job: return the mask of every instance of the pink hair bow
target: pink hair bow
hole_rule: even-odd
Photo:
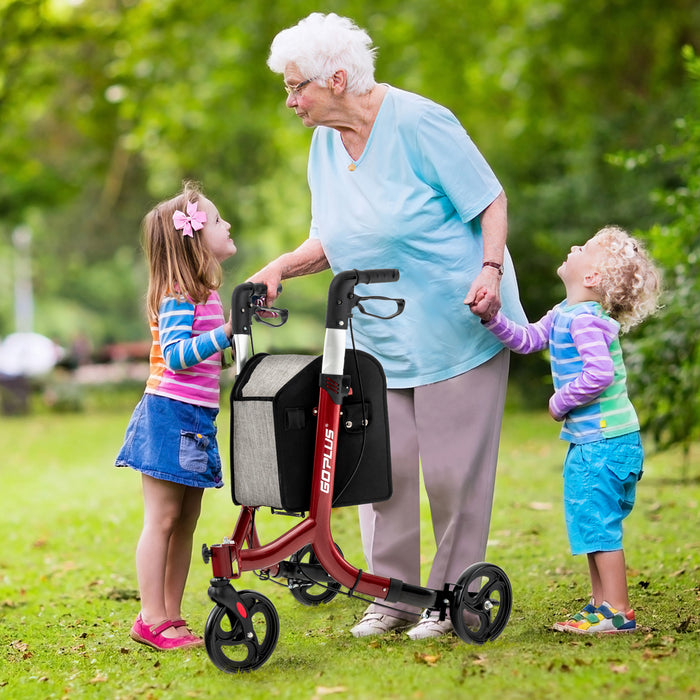
[[[184,214],[181,210],[176,210],[173,215],[173,221],[176,230],[182,230],[184,236],[188,236],[193,237],[193,230],[197,231],[202,229],[207,220],[206,212],[202,211],[197,211],[197,202],[188,202],[186,209],[188,214]]]

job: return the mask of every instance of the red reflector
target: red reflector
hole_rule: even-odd
[[[236,605],[239,615],[243,618],[247,618],[247,611],[243,604],[239,601]]]

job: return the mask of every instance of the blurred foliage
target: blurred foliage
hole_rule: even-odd
[[[653,191],[653,196],[666,222],[654,225],[647,234],[652,254],[665,271],[665,291],[661,313],[646,324],[628,348],[628,362],[631,372],[631,387],[638,405],[643,428],[650,432],[661,449],[680,443],[688,457],[691,443],[700,434],[700,60],[691,47],[686,47],[684,53],[691,78],[694,103],[687,116],[676,121],[677,136],[672,143],[634,154],[623,154],[617,158],[630,170],[655,167],[658,162],[672,165],[677,177],[673,186]]]
[[[695,156],[678,142],[677,122],[698,108],[682,59],[682,48],[700,45],[700,4],[695,0],[590,0],[584,4],[559,0],[401,0],[256,3],[237,0],[0,0],[0,336],[13,331],[11,233],[18,224],[31,226],[37,330],[68,344],[77,336],[89,336],[96,347],[108,341],[146,337],[142,306],[146,279],[139,232],[141,218],[153,204],[177,191],[183,178],[197,178],[233,227],[239,254],[227,264],[227,286],[246,278],[273,256],[299,244],[307,235],[309,211],[305,164],[310,135],[286,109],[280,79],[264,65],[275,33],[315,10],[349,15],[369,32],[378,48],[377,79],[424,95],[449,107],[461,120],[502,181],[509,199],[510,241],[526,311],[536,319],[564,293],[553,271],[571,244],[585,239],[607,222],[646,232],[652,246],[682,257],[688,250],[681,245],[666,246],[662,239],[690,229],[676,204],[661,209],[653,196],[682,202]],[[296,315],[284,342],[294,347],[319,349],[328,276],[288,282],[283,301]],[[540,402],[550,389],[546,360],[514,358],[514,375],[525,396]],[[655,325],[674,333],[671,301]],[[672,282],[693,298],[692,271]],[[651,158],[648,148],[668,143],[668,156]],[[624,152],[636,167],[617,167]]]

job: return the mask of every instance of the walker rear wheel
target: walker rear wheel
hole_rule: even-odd
[[[453,600],[450,606],[450,615],[455,632],[463,640],[469,643],[482,644],[499,636],[507,624],[512,607],[512,589],[508,578],[503,570],[496,566],[488,563],[476,563],[466,569],[458,580],[453,593]]]
[[[337,594],[341,587],[338,582],[331,580],[326,583],[318,583],[307,577],[304,578],[288,578],[288,587],[295,599],[306,606],[315,606],[331,601]],[[313,550],[312,545],[308,544],[290,556],[290,562],[294,564],[305,564],[318,566],[319,570],[323,570]],[[337,550],[341,553],[339,547],[335,545]]]
[[[253,626],[252,636],[245,635],[241,619],[241,612],[231,610],[225,606],[217,603],[210,613],[206,623],[204,636],[207,653],[216,667],[225,672],[233,674],[253,670],[261,666],[270,656],[274,650],[279,636],[279,618],[271,601],[255,591],[243,590],[238,593],[245,607],[243,614],[250,616]]]

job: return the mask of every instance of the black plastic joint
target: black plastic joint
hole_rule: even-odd
[[[338,375],[322,374],[320,378],[320,387],[326,391],[335,405],[340,405],[343,399],[349,395],[350,391],[350,379],[349,375]]]

